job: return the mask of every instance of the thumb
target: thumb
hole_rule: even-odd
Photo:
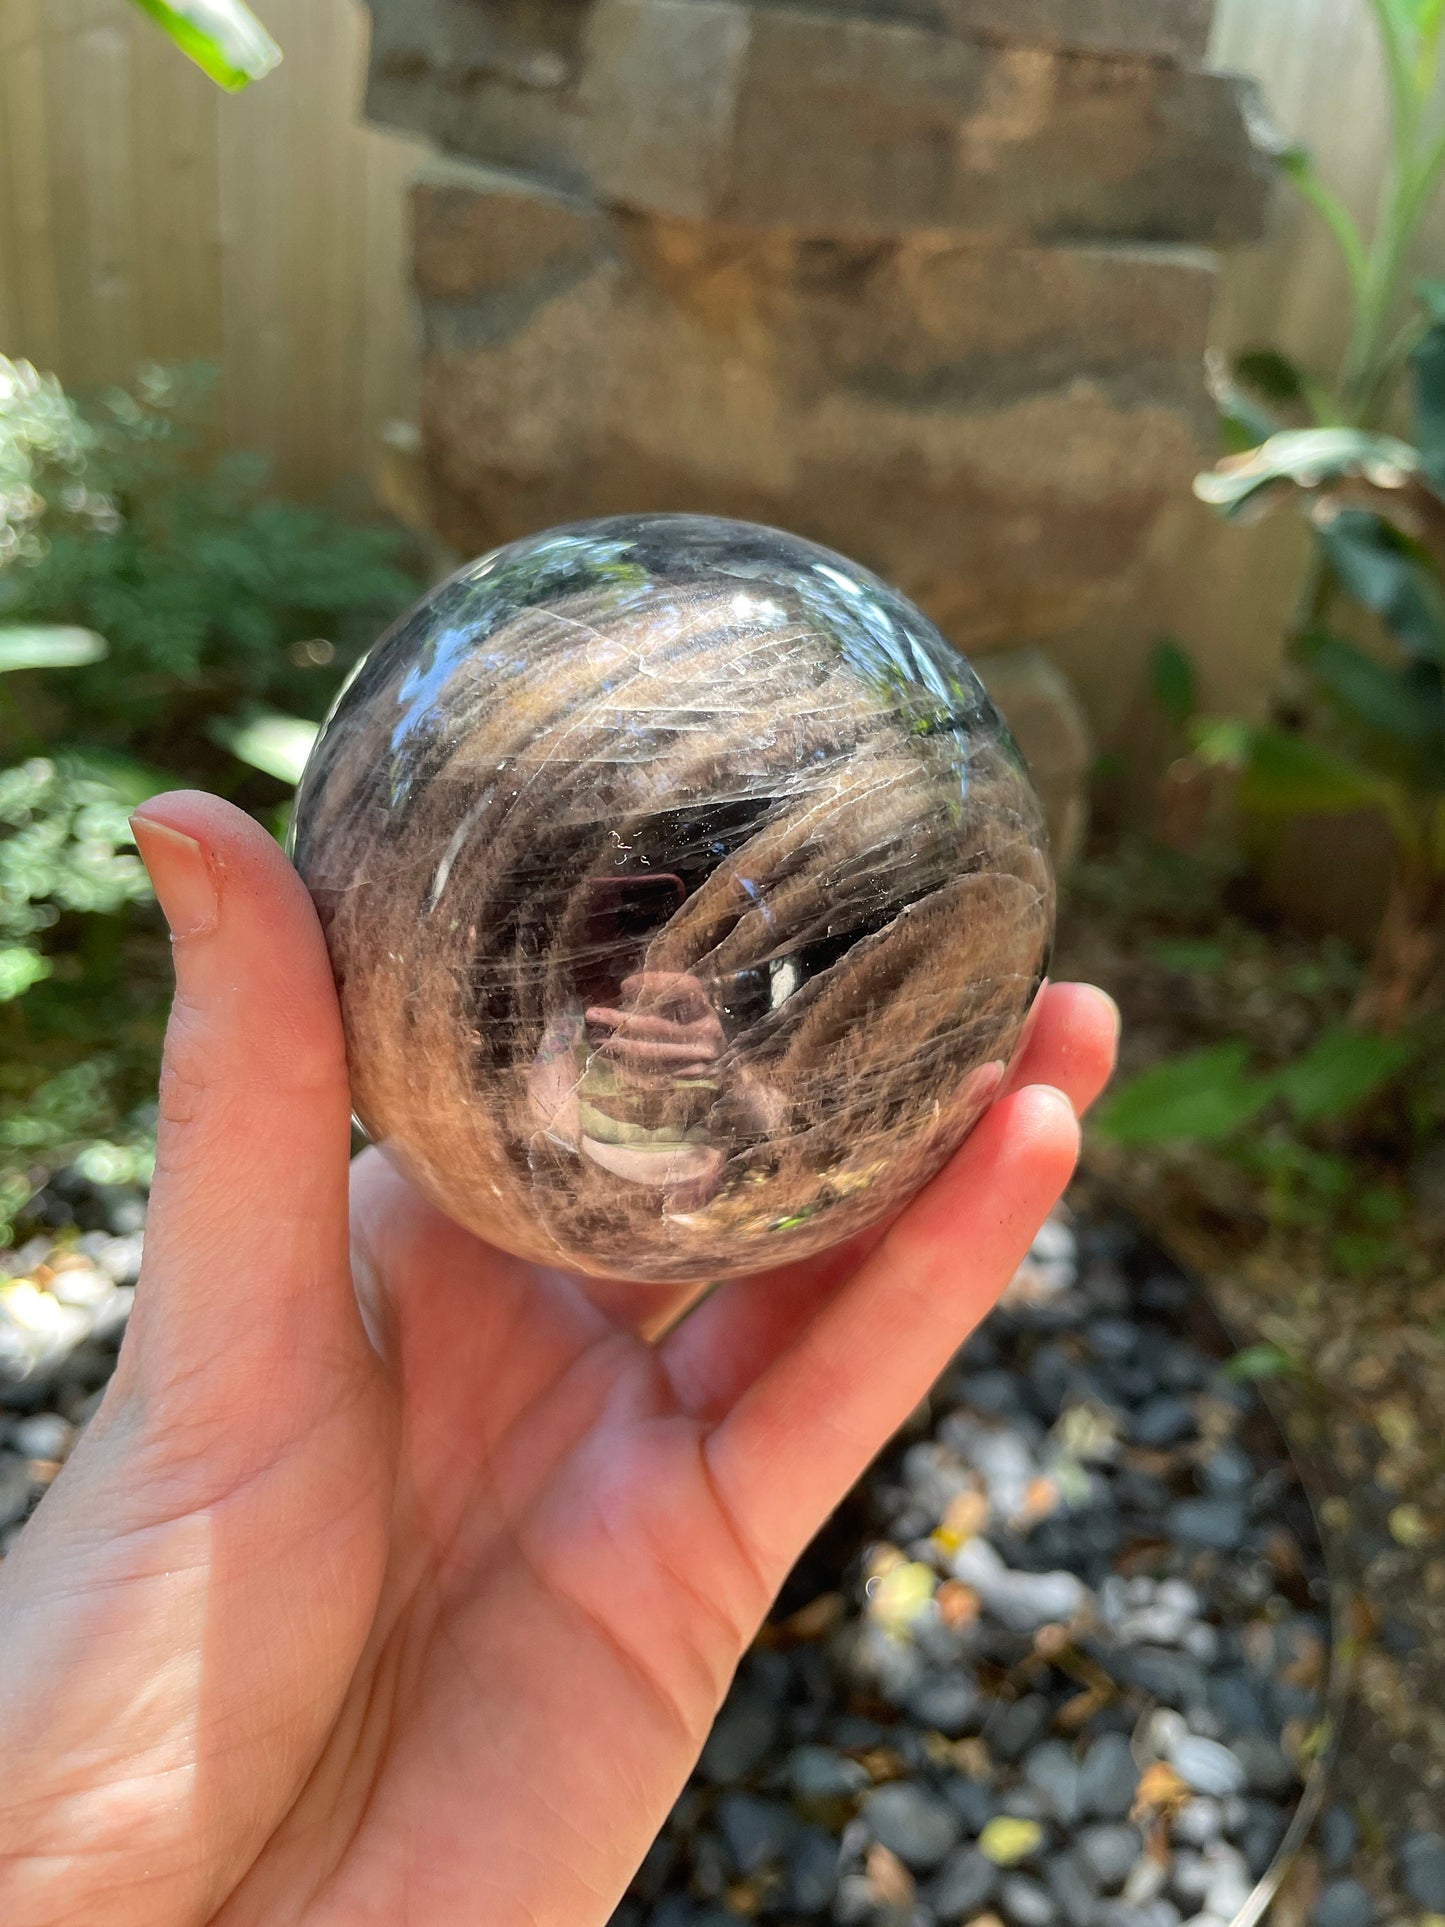
[[[191,1441],[230,1437],[234,1451],[271,1457],[284,1437],[316,1420],[319,1391],[355,1389],[357,1371],[373,1366],[351,1287],[346,1241],[350,1114],[342,1025],[323,936],[306,889],[274,841],[241,810],[200,792],[175,792],[152,799],[131,818],[136,842],[171,930],[176,984],[161,1073],[157,1155],[143,1271],[117,1375],[117,1393],[134,1387],[161,1433]]]

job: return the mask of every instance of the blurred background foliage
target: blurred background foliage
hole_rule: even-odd
[[[1209,1036],[1192,1048],[1169,1048],[1114,1090],[1098,1127],[1115,1152],[1156,1158],[1155,1182],[1191,1171],[1192,1205],[1248,1237],[1275,1232],[1296,1256],[1313,1236],[1317,1261],[1356,1275],[1437,1269],[1442,1229],[1445,1003],[1445,282],[1408,283],[1414,246],[1445,171],[1445,130],[1437,104],[1445,10],[1439,0],[1371,0],[1389,85],[1390,151],[1373,226],[1362,228],[1300,148],[1281,155],[1284,173],[1325,223],[1342,257],[1351,303],[1348,343],[1336,369],[1302,368],[1274,347],[1257,347],[1212,370],[1224,455],[1195,491],[1229,520],[1246,521],[1291,506],[1313,529],[1312,557],[1266,718],[1200,713],[1197,668],[1184,641],[1162,639],[1152,661],[1153,695],[1176,748],[1160,788],[1153,846],[1087,871],[1075,887],[1101,913],[1142,925],[1141,953],[1183,993],[1171,1043]],[[1368,956],[1329,940],[1314,957],[1272,923],[1249,860],[1269,819],[1302,818],[1324,837],[1333,818],[1375,817],[1390,851],[1391,877],[1383,918]]]
[[[22,1210],[53,1169],[73,1162],[96,1184],[144,1179],[150,1155],[150,1106],[170,975],[143,870],[133,850],[126,813],[158,789],[194,783],[234,798],[281,831],[290,789],[339,676],[417,589],[404,538],[394,529],[273,494],[259,459],[214,451],[207,434],[213,377],[207,368],[143,368],[133,384],[79,402],[29,366],[0,360],[0,1093],[0,1224]]]

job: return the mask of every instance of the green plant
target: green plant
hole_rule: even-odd
[[[232,93],[265,76],[280,62],[281,52],[271,36],[241,0],[133,0],[138,7],[157,22],[163,32],[217,84]]]
[[[1375,813],[1389,829],[1395,859],[1387,906],[1355,1015],[1362,1024],[1394,1030],[1445,994],[1445,498],[1437,493],[1430,466],[1445,459],[1445,441],[1418,450],[1391,438],[1323,429],[1280,436],[1201,481],[1201,494],[1234,517],[1287,495],[1302,504],[1313,521],[1331,580],[1378,624],[1377,635],[1356,639],[1323,622],[1296,635],[1291,652],[1294,675],[1287,712],[1261,725],[1230,719],[1196,719],[1193,734],[1198,760],[1238,774],[1237,801],[1261,815]],[[1416,377],[1422,392],[1445,368],[1431,353],[1432,373]],[[1426,407],[1417,404],[1418,433],[1431,434]]]
[[[1297,1124],[1312,1125],[1347,1120],[1398,1076],[1413,1054],[1410,1043],[1341,1026],[1323,1033],[1304,1053],[1280,1066],[1260,1067],[1243,1041],[1226,1043],[1162,1061],[1122,1086],[1106,1101],[1100,1116],[1100,1129],[1116,1142],[1157,1144],[1183,1140],[1220,1141],[1233,1138],[1269,1108],[1278,1104]]]
[[[6,682],[0,709],[0,752],[19,759],[0,779],[10,801],[0,862],[10,866],[0,938],[7,946],[0,993],[15,995],[47,971],[40,935],[72,910],[113,910],[145,891],[135,858],[122,856],[125,810],[170,781],[194,780],[234,792],[246,765],[291,788],[315,723],[270,709],[268,697],[318,714],[328,701],[335,673],[414,590],[397,563],[400,539],[390,530],[347,522],[329,511],[276,500],[264,492],[264,466],[242,456],[207,460],[203,436],[211,378],[206,370],[145,369],[131,390],[113,390],[85,409],[28,366],[0,361],[0,669],[35,672]]]
[[[1097,1126],[1103,1139],[1123,1146],[1197,1154],[1202,1147],[1246,1175],[1265,1218],[1277,1232],[1321,1234],[1334,1264],[1347,1271],[1365,1272],[1399,1259],[1398,1233],[1409,1210],[1398,1171],[1386,1155],[1378,1173],[1357,1154],[1374,1112],[1399,1107],[1401,1078],[1416,1057],[1415,1041],[1372,1034],[1343,1023],[1328,1027],[1305,1051],[1272,1064],[1239,1040],[1187,1053],[1158,1063],[1125,1083],[1104,1103]]]
[[[1295,188],[1324,221],[1337,246],[1345,270],[1350,306],[1350,335],[1336,379],[1329,382],[1300,369],[1273,350],[1256,351],[1242,358],[1235,369],[1242,388],[1272,404],[1300,404],[1318,422],[1357,427],[1377,426],[1388,411],[1395,382],[1429,324],[1429,300],[1402,319],[1398,311],[1414,242],[1445,172],[1445,138],[1436,103],[1445,33],[1445,4],[1440,0],[1368,0],[1377,31],[1388,87],[1390,140],[1373,222],[1364,230],[1300,147],[1285,150],[1279,161]]]
[[[1445,0],[1371,0],[1389,81],[1391,142],[1375,223],[1365,234],[1301,151],[1283,157],[1290,178],[1325,220],[1340,250],[1348,277],[1352,322],[1348,347],[1333,381],[1305,373],[1273,350],[1247,354],[1216,384],[1232,454],[1196,483],[1196,492],[1231,519],[1247,519],[1289,501],[1305,512],[1316,533],[1314,560],[1287,653],[1287,673],[1268,723],[1256,725],[1229,718],[1192,720],[1197,763],[1235,772],[1239,804],[1262,815],[1373,813],[1387,826],[1395,854],[1387,907],[1355,1015],[1359,1024],[1393,1031],[1445,997],[1445,284],[1425,283],[1400,317],[1411,246],[1445,170],[1445,131],[1434,103],[1445,36]],[[1380,423],[1398,409],[1408,372],[1411,440],[1382,432]],[[1314,425],[1289,426],[1290,413]]]
[[[0,1004],[18,996],[52,972],[53,964],[39,940],[68,913],[112,914],[128,904],[150,897],[144,870],[134,852],[127,817],[128,800],[114,782],[79,763],[36,758],[0,773]]]
[[[209,457],[204,440],[212,381],[208,370],[148,368],[130,389],[113,389],[82,411],[71,408],[66,435],[30,453],[22,540],[0,578],[0,619],[13,624],[79,626],[105,637],[109,651],[82,677],[32,691],[28,717],[40,741],[58,737],[135,752],[200,776],[212,763],[212,720],[256,702],[318,717],[342,669],[416,590],[401,563],[403,540],[395,531],[342,518],[328,509],[280,500],[267,490],[265,463],[248,456]]]
[[[50,1171],[67,1162],[102,1184],[144,1177],[153,1139],[148,1112],[168,991],[164,943],[152,918],[134,914],[150,890],[131,843],[126,814],[157,789],[188,780],[238,796],[281,832],[286,802],[338,674],[414,590],[395,533],[270,496],[261,463],[208,454],[205,428],[210,379],[204,370],[144,370],[134,386],[80,406],[50,377],[0,358],[0,673],[0,757],[0,1238]]]

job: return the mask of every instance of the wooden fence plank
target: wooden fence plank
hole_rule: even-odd
[[[43,103],[45,52],[40,0],[4,0],[0,8],[0,116],[4,125],[3,179],[0,190],[9,205],[13,256],[7,353],[32,360],[42,367],[57,367],[61,359],[60,296],[56,273],[56,248],[52,225],[52,200]]]
[[[219,358],[221,352],[220,239],[217,212],[217,116],[225,100],[213,83],[159,34],[149,20],[133,10],[130,30],[132,73],[131,115],[133,216],[140,239],[139,326],[141,352],[146,358],[169,362]]]

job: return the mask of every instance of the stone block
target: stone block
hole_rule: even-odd
[[[1186,497],[1211,420],[1200,369],[1214,275],[1209,259],[1166,250],[979,246],[931,235],[888,243],[839,243],[577,206],[535,190],[478,177],[469,191],[457,177],[417,188],[415,207],[425,349],[422,378],[424,459],[443,538],[468,555],[558,521],[663,508],[725,514],[790,528],[855,556],[914,596],[959,645],[974,652],[1053,637],[1128,608],[1164,503]]]
[[[484,177],[478,170],[441,161],[422,168],[412,189],[413,281],[418,294],[439,304],[456,303],[491,317],[492,329],[509,329],[508,304],[520,294],[534,302],[548,286],[560,285],[593,267],[606,245],[604,221],[593,204],[555,194],[539,195],[521,189],[505,176]]]
[[[1175,62],[1202,61],[1206,51],[1215,0],[932,0],[931,18],[952,32],[1017,42],[1029,42],[1114,55],[1128,54]]]
[[[372,26],[365,111],[372,121],[427,136],[445,148],[557,187],[578,190],[586,188],[585,128],[576,92],[582,61],[581,37],[588,13],[587,0],[382,0],[369,0]]]
[[[536,181],[649,213],[862,241],[924,231],[1045,241],[1128,240],[1224,245],[1259,234],[1273,176],[1253,143],[1244,82],[1182,67],[1166,56],[1194,50],[1207,10],[1203,0],[1146,6],[1143,0],[877,0],[885,15],[843,0],[806,9],[730,0],[517,0],[509,6],[467,0],[375,0],[369,114],[430,136],[452,150]]]
[[[1236,80],[1144,61],[1104,61],[1044,46],[1002,45],[944,34],[903,21],[745,6],[738,0],[597,0],[586,29],[583,101],[594,190],[601,199],[649,212],[859,240],[922,231],[1049,240],[1134,239],[1223,245],[1257,236],[1270,184],[1268,167],[1254,146]]]

